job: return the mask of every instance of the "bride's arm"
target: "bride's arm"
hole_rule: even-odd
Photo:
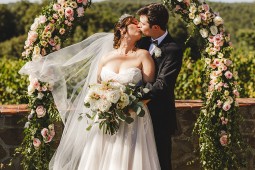
[[[153,60],[149,52],[145,50],[142,50],[141,58],[142,68],[143,80],[145,83],[149,82],[153,82],[155,77],[155,65]]]

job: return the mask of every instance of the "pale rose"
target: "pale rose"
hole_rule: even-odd
[[[50,38],[48,42],[51,46],[55,46],[56,44],[56,43],[53,38]]]
[[[218,58],[223,58],[224,55],[222,53],[218,53],[217,57],[218,55]]]
[[[195,14],[193,13],[189,13],[189,17],[190,19],[194,19],[195,18]]]
[[[39,46],[35,46],[34,49],[33,54],[36,55],[40,54],[40,47]]]
[[[202,6],[203,10],[208,11],[210,10],[208,9],[210,9],[208,4],[203,4]]]
[[[221,100],[217,100],[217,107],[220,108],[221,108],[221,107],[223,103]]]
[[[68,6],[65,10],[65,16],[68,17],[73,17],[73,8],[69,7]]]
[[[32,95],[32,94],[35,90],[34,86],[30,84],[28,87],[28,95]]]
[[[228,59],[226,59],[225,58],[224,63],[226,66],[230,66],[232,63],[232,61]]]
[[[82,4],[83,2],[83,5],[86,5],[88,1],[87,0],[83,0]]]
[[[77,7],[77,11],[78,17],[80,17],[84,16],[84,8],[83,7],[79,7],[78,9]]]
[[[216,16],[213,20],[215,25],[218,26],[224,23],[223,19],[219,16]]]
[[[61,9],[61,5],[59,4],[54,4],[53,6],[53,10],[55,11],[59,11],[57,10]]]
[[[64,28],[60,28],[59,32],[62,36],[65,32],[65,29]]]
[[[77,3],[82,3],[84,1],[82,0],[77,0]]]
[[[226,71],[225,74],[224,74],[227,79],[231,79],[233,75],[232,74],[230,71]]]
[[[42,118],[43,117],[46,115],[46,110],[42,105],[38,105],[40,106],[37,106],[36,110],[37,116],[38,118]]]
[[[222,108],[224,111],[228,111],[231,107],[230,103],[229,102],[225,102],[222,107]]]
[[[30,122],[26,122],[24,126],[24,128],[29,128]]]
[[[204,28],[201,28],[203,29],[199,29],[201,30],[199,31],[202,37],[204,38],[208,37],[208,30]]]
[[[53,14],[53,18],[57,20],[59,18],[58,14]]]
[[[203,13],[200,13],[200,16],[203,21],[206,21],[207,19],[207,15]]]
[[[43,138],[46,138],[48,136],[49,132],[50,131],[46,128],[43,128],[41,131],[41,136],[42,134]]]
[[[226,146],[228,143],[228,136],[225,134],[220,137],[220,142],[222,146]]]
[[[105,100],[101,100],[100,98],[99,103],[100,103],[99,106],[99,110],[103,112],[105,112],[109,110],[112,105],[111,103]]]
[[[218,32],[218,28],[216,26],[212,26],[211,25],[210,30],[213,35],[216,35]]]
[[[117,102],[120,98],[120,92],[116,90],[108,92],[106,96],[107,96],[107,100],[113,103],[117,103]]]
[[[234,89],[236,90],[233,90],[233,94],[237,97],[239,97],[240,94],[239,94],[238,90]]]
[[[211,59],[209,58],[205,58],[205,62],[208,66],[211,62]]]
[[[32,31],[36,31],[37,27],[38,29],[39,23],[37,21],[33,23],[30,28]]]
[[[41,143],[41,142],[38,138],[34,138],[33,140],[33,144],[36,150],[37,149],[40,147]]]
[[[43,24],[47,21],[47,19],[45,15],[40,15],[39,17],[39,21],[42,25]]]
[[[183,2],[183,0],[176,0],[179,2]]]
[[[38,99],[42,99],[44,96],[44,94],[40,92],[39,92],[37,96]]]
[[[72,27],[72,23],[70,21],[67,25],[70,27],[71,25]]]
[[[189,10],[191,13],[195,13],[197,11],[197,7],[196,9],[195,5],[191,5],[189,9]]]
[[[35,42],[38,36],[37,32],[33,31],[29,31],[28,34],[28,40],[31,42]]]
[[[198,17],[197,15],[193,21],[194,24],[197,25],[201,23],[201,18],[198,14]]]
[[[234,102],[233,98],[231,96],[227,96],[227,102],[231,104]]]

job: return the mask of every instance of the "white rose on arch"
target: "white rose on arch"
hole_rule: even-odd
[[[200,33],[203,38],[207,38],[208,36],[208,30],[204,28],[200,29],[199,33],[200,31]]]
[[[224,23],[224,21],[220,16],[216,16],[213,20],[214,24],[217,26],[218,26]]]

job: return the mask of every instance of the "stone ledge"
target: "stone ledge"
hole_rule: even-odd
[[[27,104],[21,104],[19,105],[0,105],[0,115],[8,115],[23,114],[29,112],[29,108],[28,108]],[[200,108],[202,105],[202,101],[200,100],[177,100],[175,101],[176,107],[176,109],[191,108]],[[255,104],[255,98],[237,98],[237,102],[238,102],[240,107],[250,106],[254,106]]]

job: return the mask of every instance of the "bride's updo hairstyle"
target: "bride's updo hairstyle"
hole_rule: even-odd
[[[131,24],[133,19],[134,19],[134,16],[127,14],[123,14],[119,19],[119,20],[116,24],[114,28],[114,40],[113,47],[116,49],[118,49],[120,45],[122,39],[124,35],[127,31],[127,26]],[[123,30],[122,34],[121,31],[121,30]]]

